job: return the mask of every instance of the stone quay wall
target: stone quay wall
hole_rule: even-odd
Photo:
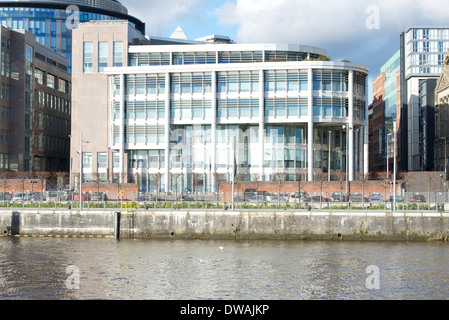
[[[425,212],[377,212],[359,211],[355,212],[337,211],[258,211],[204,210],[170,210],[123,212],[92,210],[88,211],[66,210],[46,210],[35,211],[25,210],[0,210],[0,236],[49,237],[117,237],[129,239],[151,238],[184,239],[273,239],[286,240],[291,239],[314,240],[401,240],[410,241],[447,240],[449,235],[449,213]]]

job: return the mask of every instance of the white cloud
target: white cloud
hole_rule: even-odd
[[[237,42],[262,42],[295,43],[318,46],[327,50],[333,59],[347,59],[370,66],[372,72],[377,73],[379,67],[391,57],[399,48],[399,39],[400,33],[410,26],[437,25],[449,26],[449,7],[446,0],[347,0],[343,1],[327,0],[316,1],[304,0],[235,0],[235,2],[228,2],[216,11],[219,23],[238,25],[238,30],[234,38]],[[369,17],[365,9],[370,6],[376,6],[379,10],[379,29],[367,29],[366,22]]]
[[[156,34],[159,36],[164,35],[169,37],[177,25],[182,21],[186,19],[193,20],[201,19],[200,8],[206,4],[207,0],[168,0],[164,1],[154,0],[148,1],[134,0],[121,1],[127,8],[129,14],[134,16],[146,23],[146,33],[152,35]]]

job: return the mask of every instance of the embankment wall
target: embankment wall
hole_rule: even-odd
[[[171,238],[206,239],[269,239],[354,240],[399,240],[414,241],[447,240],[449,235],[449,213],[423,212],[410,212],[402,213],[361,211],[357,212],[329,212],[319,211],[315,212],[291,211],[207,211],[198,210],[148,211],[124,212],[120,213],[120,229],[116,234],[116,214],[112,211],[43,210],[33,212],[28,210],[2,210],[0,214],[0,236],[59,237],[113,237],[119,234],[120,238]]]

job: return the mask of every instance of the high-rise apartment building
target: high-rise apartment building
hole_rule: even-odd
[[[428,111],[434,107],[433,102],[427,101],[427,106],[421,105],[424,86],[423,83],[430,79],[436,79],[440,76],[442,69],[442,63],[449,47],[449,27],[412,27],[403,32],[400,37],[401,75],[400,83],[401,89],[401,101],[402,105],[401,116],[401,152],[402,158],[401,165],[401,169],[405,171],[418,171],[432,169],[428,165],[432,162],[428,159],[424,159],[424,155],[433,155],[433,138],[429,137],[426,133],[425,117]],[[431,88],[424,85],[427,89]],[[426,111],[422,110],[426,107]]]
[[[435,96],[435,128],[434,151],[434,155],[435,169],[439,171],[446,171],[445,181],[449,179],[449,175],[448,171],[449,167],[448,161],[449,127],[449,54],[444,60],[442,73],[436,83]]]
[[[261,44],[235,44],[230,41],[214,41],[215,37],[206,37],[207,41],[193,41],[177,39],[147,39],[126,22],[98,22],[82,23],[79,29],[73,31],[74,48],[80,48],[73,53],[72,173],[76,178],[82,169],[84,181],[95,179],[139,182],[141,190],[155,189],[154,180],[159,178],[157,188],[161,190],[175,190],[179,183],[188,188],[194,185],[205,191],[213,191],[218,173],[228,178],[234,173],[234,154],[238,172],[248,180],[274,180],[279,173],[287,180],[295,180],[298,174],[303,174],[309,182],[315,180],[316,173],[346,171],[350,181],[355,179],[357,173],[368,173],[367,90],[368,67],[355,63],[330,61],[328,53],[323,49],[299,45]],[[83,152],[82,159],[76,152],[82,148]]]
[[[71,28],[76,23],[75,19],[79,19],[79,23],[94,20],[114,20],[125,19],[138,30],[144,34],[145,24],[135,17],[128,15],[128,10],[118,0],[102,0],[98,1],[92,0],[18,0],[14,1],[0,1],[0,25],[6,26],[13,29],[23,29],[35,34],[37,41],[51,48],[57,53],[65,57],[69,60],[68,70],[71,71],[71,54],[72,50],[71,33]],[[79,12],[72,11],[75,5],[79,10]]]
[[[380,73],[373,82],[373,101],[371,118],[372,122],[369,127],[370,135],[370,154],[371,170],[375,172],[387,171],[393,167],[394,156],[393,147],[394,132],[393,131],[394,124],[396,121],[396,137],[397,141],[396,154],[397,164],[401,162],[400,148],[401,132],[400,128],[401,118],[400,87],[400,51],[397,51],[380,69]]]
[[[0,169],[8,169],[17,171],[57,171],[68,170],[69,166],[68,159],[69,146],[71,101],[70,100],[71,78],[68,72],[68,60],[35,40],[35,36],[27,31],[23,30],[14,30],[0,26],[1,49],[0,104]]]

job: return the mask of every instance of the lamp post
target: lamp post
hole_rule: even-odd
[[[332,132],[333,131],[329,130],[328,138],[329,142],[328,159],[328,181],[332,180],[331,179],[331,142]]]
[[[393,167],[393,212],[395,212],[396,208],[396,176],[397,172],[396,149],[396,142],[397,138],[396,131],[397,133],[396,125],[396,121],[394,121],[393,124],[393,156],[394,160]]]
[[[348,158],[349,138],[349,132],[350,126],[349,128],[349,123],[347,123],[342,126],[343,130],[346,130],[346,155],[345,164],[346,170],[345,168],[346,189],[346,193],[347,201],[349,201],[348,188],[348,177],[349,163]]]
[[[445,174],[444,175],[444,182],[445,190],[446,192],[447,174],[447,141],[446,137],[440,137],[440,140],[443,141],[444,141],[444,152],[445,154],[443,163],[444,165],[444,170]]]
[[[392,135],[392,133],[389,133],[387,136],[386,143],[387,141],[386,146],[387,146],[386,151],[387,149],[386,156],[386,161],[387,175],[386,180],[389,181],[389,142],[390,138]]]
[[[85,140],[83,140],[83,135],[81,131],[80,146],[80,172],[79,191],[79,207],[81,211],[82,209],[82,184],[83,166],[83,143],[89,143],[89,141]]]
[[[444,146],[445,154],[443,164],[444,164],[445,174],[444,180],[448,179],[447,178],[447,167],[446,163],[447,155],[447,144],[446,137],[441,137],[440,140],[443,141],[444,141]]]

